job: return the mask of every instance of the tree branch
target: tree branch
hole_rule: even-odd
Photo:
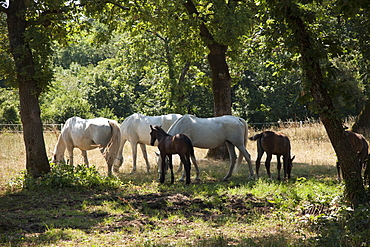
[[[110,1],[106,1],[106,3],[108,3],[112,4],[117,7],[121,8],[123,10],[130,10],[130,8],[128,7],[126,7],[122,5],[115,2]]]

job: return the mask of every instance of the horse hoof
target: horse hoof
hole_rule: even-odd
[[[179,178],[178,181],[185,181],[184,178]]]
[[[226,182],[229,181],[229,178],[226,178],[226,177],[221,180]]]

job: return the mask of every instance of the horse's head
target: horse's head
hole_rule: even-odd
[[[154,146],[155,141],[158,139],[158,132],[160,128],[161,130],[161,127],[156,125],[152,126],[154,125],[150,125],[151,132],[150,133],[151,138],[150,143],[150,145]]]
[[[288,180],[291,176],[291,172],[293,165],[293,163],[292,163],[295,157],[294,155],[293,157],[288,159],[287,170]]]
[[[59,154],[58,156],[56,153],[52,153],[52,158],[50,162],[55,164],[62,163],[66,163],[65,158],[64,160],[64,155]]]

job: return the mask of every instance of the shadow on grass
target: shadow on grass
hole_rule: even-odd
[[[61,189],[49,190],[30,191],[22,191],[17,193],[5,195],[0,197],[0,243],[13,243],[22,242],[26,243],[29,239],[33,239],[41,234],[53,229],[79,229],[86,232],[90,231],[108,216],[109,212],[100,209],[96,210],[91,210],[85,207],[87,201],[89,204],[100,205],[108,200],[113,200],[112,196],[108,193],[96,192],[92,190],[85,190]],[[51,239],[47,239],[47,235],[43,237],[43,241],[49,242],[56,237],[49,234]],[[63,234],[59,234],[59,238],[63,239]]]
[[[0,196],[0,244],[11,246],[30,244],[34,245],[55,244],[65,241],[74,243],[81,233],[85,236],[93,236],[102,232],[109,232],[135,238],[139,236],[148,236],[158,231],[162,232],[169,228],[176,228],[184,225],[189,228],[199,227],[200,222],[205,222],[201,227],[214,229],[222,227],[231,222],[242,225],[253,224],[255,220],[264,217],[268,218],[275,214],[282,214],[287,210],[293,214],[298,215],[304,212],[312,214],[314,219],[325,211],[295,211],[300,205],[300,201],[290,209],[281,209],[271,198],[256,196],[249,191],[257,186],[266,185],[280,185],[288,188],[302,182],[302,178],[309,179],[329,185],[336,184],[334,167],[322,168],[298,163],[293,169],[293,178],[288,181],[269,180],[264,177],[259,180],[251,180],[247,178],[249,173],[245,165],[227,182],[221,181],[222,175],[226,174],[228,167],[225,163],[214,162],[213,166],[202,161],[201,172],[201,181],[192,183],[186,187],[182,182],[177,181],[172,185],[168,183],[161,185],[157,183],[157,174],[121,174],[120,178],[123,182],[122,187],[108,190],[80,189],[71,188],[26,190],[15,193]],[[282,230],[273,234],[255,234],[251,237],[245,236],[237,239],[224,234],[213,234],[209,236],[195,237],[185,231],[180,234],[186,237],[196,239],[197,246],[223,246],[231,244],[238,246],[283,246],[292,244],[291,232]],[[306,241],[298,235],[293,243],[298,243],[298,246],[314,246],[321,233],[322,239],[322,243],[329,239],[332,231],[342,233],[341,226],[337,223],[338,217],[329,219],[317,228],[317,220],[313,220],[300,227],[306,227],[311,231],[316,232],[315,237]],[[168,235],[159,240],[161,244],[152,243],[147,246],[163,246],[166,238],[172,240],[176,238],[178,234]],[[286,194],[287,189],[282,193],[287,202],[292,195]],[[287,220],[286,224],[290,224],[292,220]],[[266,176],[262,171],[261,176]],[[291,206],[285,203],[285,207]],[[324,237],[322,233],[328,233]]]

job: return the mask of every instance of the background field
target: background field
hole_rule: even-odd
[[[335,167],[336,157],[333,149],[329,141],[323,126],[319,124],[308,124],[301,127],[298,124],[292,123],[285,126],[272,128],[285,134],[290,138],[292,147],[292,155],[295,155],[294,166],[292,174],[295,176],[319,176],[323,175],[322,169],[325,169],[326,175],[335,173]],[[0,133],[0,164],[2,168],[0,174],[0,184],[4,184],[9,178],[18,175],[21,171],[25,169],[25,153],[22,133],[6,133]],[[106,167],[104,159],[98,149],[87,152],[91,165],[95,165],[102,174],[106,173]],[[124,149],[124,163],[120,171],[124,174],[129,173],[132,168],[132,162],[131,147],[128,141]],[[60,132],[46,132],[44,134],[48,156],[51,158],[53,150]],[[196,157],[201,168],[206,168],[211,161],[204,160],[207,150],[196,148]],[[248,141],[247,150],[252,154],[253,165],[257,155],[256,142]],[[140,148],[138,146],[138,173],[144,173],[145,169],[145,165]],[[150,162],[152,165],[152,172],[154,172],[155,158],[154,152],[158,150],[156,147],[147,146]],[[79,150],[76,148],[74,152],[75,156],[76,164],[81,164],[83,160]],[[274,156],[272,160],[273,164],[271,167],[273,173],[276,174],[276,157]],[[260,132],[250,128],[249,131],[249,137]],[[260,171],[262,176],[266,175],[263,163]],[[247,167],[244,161],[242,167]],[[226,164],[224,169],[228,169],[228,164]],[[262,160],[265,161],[265,154]],[[179,163],[175,161],[175,166]]]
[[[130,144],[126,144],[124,152],[125,161],[117,179],[109,180],[119,182],[118,186],[87,186],[92,177],[95,184],[106,177],[106,166],[98,150],[87,152],[92,163],[101,174],[101,179],[90,175],[88,179],[89,172],[83,172],[66,183],[62,174],[55,170],[54,174],[45,181],[33,181],[31,189],[23,190],[18,186],[20,179],[15,179],[24,169],[24,150],[21,133],[0,133],[1,178],[0,207],[0,245],[11,246],[206,246],[354,246],[362,245],[366,247],[369,242],[368,232],[359,231],[358,224],[362,222],[363,217],[351,221],[343,219],[339,214],[345,206],[341,201],[344,185],[337,182],[335,164],[336,158],[323,128],[320,124],[311,124],[302,126],[291,124],[287,126],[281,126],[278,130],[288,135],[292,143],[292,154],[296,156],[290,181],[276,181],[276,158],[274,157],[272,167],[273,180],[266,179],[265,166],[260,167],[261,180],[249,180],[247,167],[244,161],[238,173],[233,176],[229,182],[220,181],[228,170],[229,162],[205,159],[206,150],[196,149],[196,155],[201,171],[201,182],[192,182],[188,187],[177,180],[173,186],[167,182],[162,185],[158,183],[154,155],[155,147],[148,147],[152,170],[150,174],[145,173],[144,163],[140,150],[138,161],[138,173],[130,174],[132,163]],[[45,136],[48,154],[51,154],[59,134],[47,132]],[[247,148],[252,155],[253,165],[256,157],[256,143],[249,140]],[[82,163],[80,152],[76,150],[76,163]],[[249,136],[255,135],[256,131],[250,130]],[[177,168],[178,161],[174,161]]]

